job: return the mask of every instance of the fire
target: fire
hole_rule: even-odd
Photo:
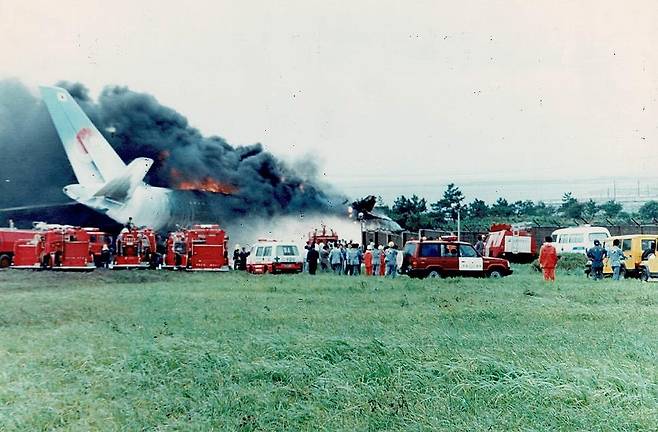
[[[181,173],[177,170],[172,168],[170,172],[171,176],[176,182],[176,189],[181,190],[191,190],[208,192],[213,193],[231,194],[237,191],[237,188],[231,184],[223,183],[209,176],[207,176],[200,180],[195,180],[185,179]]]
[[[179,183],[177,188],[180,190],[193,190],[209,192],[214,193],[219,193],[230,194],[235,192],[236,188],[232,185],[222,183],[215,180],[209,177],[207,177],[199,181],[183,181]]]

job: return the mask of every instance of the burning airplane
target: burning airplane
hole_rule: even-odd
[[[188,150],[187,160],[197,159],[188,165],[204,164],[204,156],[222,167],[227,163],[233,163],[243,185],[235,185],[228,181],[221,181],[208,174],[195,178],[175,167],[166,168],[166,162],[172,155],[170,149],[159,150],[157,157],[161,169],[154,176],[162,178],[162,171],[168,172],[168,187],[153,186],[144,180],[154,163],[153,158],[137,157],[126,165],[67,90],[59,87],[40,87],[41,93],[78,182],[64,187],[63,192],[72,199],[123,224],[131,218],[136,225],[152,226],[156,229],[190,225],[194,223],[222,223],[243,216],[270,216],[301,211],[332,212],[331,199],[313,187],[305,189],[303,182],[295,177],[287,181],[276,173],[282,170],[269,154],[262,152],[260,145],[234,149],[211,138],[200,144],[185,142],[185,138],[199,134],[194,130],[177,128],[174,132],[181,136],[182,143],[178,146]],[[218,162],[220,156],[211,153],[221,149],[227,161]],[[194,167],[187,170],[195,173],[212,170],[205,167],[201,169]],[[280,204],[270,209],[258,201]],[[181,148],[174,148],[180,160]],[[263,196],[269,190],[270,196]]]
[[[235,228],[236,233],[254,223],[271,223],[273,218],[286,217],[344,217],[345,197],[315,180],[317,176],[311,160],[292,168],[257,144],[233,147],[219,136],[204,136],[179,113],[159,103],[155,97],[119,86],[106,86],[95,103],[82,84],[62,82],[55,87],[41,87],[42,103],[21,83],[15,80],[0,80],[0,147],[4,160],[0,185],[0,214],[3,223],[12,218],[22,227],[35,220],[103,227],[112,231],[132,217],[134,223],[164,229],[201,223],[216,223]],[[62,203],[62,190],[74,200]]]

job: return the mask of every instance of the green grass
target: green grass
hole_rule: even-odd
[[[559,274],[557,284],[543,284],[539,275],[524,267],[506,279],[386,280],[361,277],[253,276],[242,274],[189,274],[144,271],[100,272],[86,275],[11,271],[0,271],[0,430],[236,430],[241,431],[308,430],[657,430],[658,418],[658,286],[627,280],[620,283],[588,281],[582,277]]]

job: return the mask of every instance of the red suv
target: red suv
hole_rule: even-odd
[[[485,276],[495,278],[506,276],[512,273],[509,262],[505,259],[480,256],[471,244],[464,242],[441,240],[430,240],[426,241],[410,241],[406,243],[403,253],[403,262],[401,271],[412,277],[421,277],[475,276],[480,277]]]

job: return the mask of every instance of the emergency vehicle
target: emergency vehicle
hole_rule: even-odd
[[[207,224],[205,225],[195,225],[191,228],[170,233],[166,242],[166,249],[163,267],[170,269],[184,269],[190,271],[228,271],[227,245],[228,237],[219,225]]]
[[[14,248],[14,254],[12,267],[18,269],[81,270],[86,271],[96,269],[90,251],[89,233],[84,229],[79,227],[53,225],[48,225],[45,229],[36,232],[31,239],[16,241]]]
[[[94,263],[97,267],[101,267],[103,246],[105,244],[111,244],[111,237],[106,233],[101,231],[97,228],[85,227],[84,230],[88,232],[89,236],[90,246],[90,253],[92,257]]]
[[[247,271],[255,274],[274,273],[301,273],[303,270],[303,260],[298,246],[291,243],[278,242],[275,240],[259,239],[258,243],[253,245],[247,260]]]
[[[328,230],[327,229],[326,225],[322,225],[320,230],[316,229],[308,234],[309,239],[308,243],[322,244],[328,245],[329,244],[336,244],[339,238],[338,234],[332,229]]]
[[[11,228],[0,228],[0,268],[6,268],[11,265],[14,254],[14,249],[16,242],[20,241],[33,239],[37,232],[34,230],[26,230]]]
[[[564,253],[575,253],[586,254],[587,250],[593,247],[595,240],[603,241],[611,236],[609,230],[604,227],[596,227],[588,225],[558,229],[553,231],[552,236],[554,245],[559,256]]]
[[[130,228],[132,229],[124,228],[117,237],[115,253],[113,265],[113,269],[148,268],[151,266],[151,261],[156,253],[156,243],[155,232],[149,228]]]
[[[406,243],[403,252],[403,261],[401,272],[413,278],[434,278],[456,276],[468,276],[498,278],[512,274],[512,270],[507,260],[499,258],[485,257],[480,256],[471,244],[464,242],[457,241],[456,238],[442,237],[441,240],[413,240]]]
[[[515,262],[530,262],[536,258],[538,253],[536,240],[530,231],[529,226],[522,224],[511,225],[509,224],[493,224],[490,228],[485,240],[485,244],[484,255],[489,257],[502,258]]]

